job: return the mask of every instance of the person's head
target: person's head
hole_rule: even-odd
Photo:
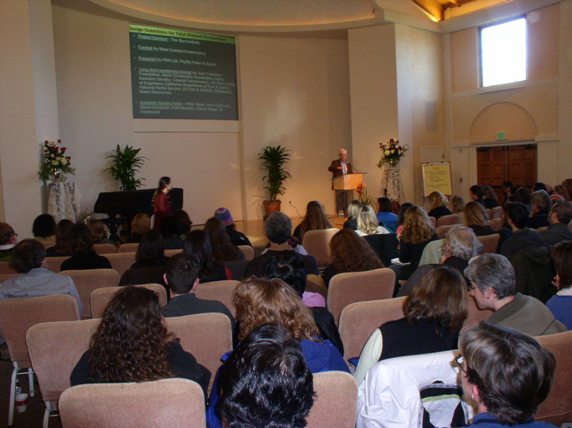
[[[548,193],[544,190],[536,190],[531,195],[531,205],[533,213],[544,213],[549,211],[551,204],[550,197]]]
[[[214,259],[221,262],[237,260],[243,257],[242,251],[233,245],[227,232],[226,227],[223,222],[213,216],[206,222],[203,230],[207,233],[210,239],[213,252]]]
[[[548,218],[550,223],[553,224],[559,223],[568,225],[572,220],[572,206],[570,202],[566,201],[555,201],[550,210]]]
[[[56,246],[61,253],[66,254],[72,254],[71,241],[71,230],[75,224],[70,220],[66,219],[62,219],[58,223],[56,227],[55,236],[55,240]]]
[[[55,231],[56,225],[55,221],[52,215],[48,214],[41,214],[35,218],[32,228],[33,235],[36,237],[45,238],[55,235]]]
[[[413,204],[408,202],[406,202],[402,204],[401,205],[398,212],[398,223],[399,225],[403,225],[405,220],[405,214],[408,209],[413,206]]]
[[[390,199],[386,197],[379,197],[377,201],[378,201],[379,211],[382,212],[392,212],[392,203]]]
[[[460,196],[456,195],[453,195],[449,200],[449,208],[452,214],[453,213],[461,213],[464,211],[465,205],[464,199]]]
[[[352,272],[365,271],[373,269],[382,268],[383,266],[382,262],[365,239],[359,236],[352,230],[346,229],[342,229],[333,236],[330,242],[330,262],[337,272]]]
[[[414,205],[407,209],[400,237],[401,240],[409,243],[416,244],[431,239],[434,233],[433,227],[425,210],[421,207]]]
[[[222,207],[217,209],[214,213],[214,217],[223,222],[226,227],[230,227],[234,228],[235,226],[233,218],[230,212],[227,208]]]
[[[441,207],[446,207],[448,202],[448,201],[444,194],[438,191],[434,191],[429,194],[428,198],[430,203],[431,209],[433,209]]]
[[[167,176],[164,176],[159,179],[158,186],[156,191],[157,193],[162,192],[167,192],[170,190],[171,186],[171,178]]]
[[[173,295],[181,295],[191,293],[199,283],[200,267],[200,263],[198,257],[193,254],[180,253],[171,257],[168,261],[165,267],[165,274],[164,278]]]
[[[241,340],[248,336],[254,329],[260,325],[269,323],[281,325],[297,340],[312,339],[319,333],[311,311],[303,303],[299,296],[290,286],[280,279],[269,279],[252,277],[241,282],[236,289],[234,297],[236,308],[236,318],[240,325],[239,339]]]
[[[505,216],[508,223],[513,227],[520,230],[526,228],[529,217],[529,212],[525,205],[521,203],[507,203],[505,206]]]
[[[474,232],[471,228],[459,226],[455,226],[447,231],[444,241],[444,254],[448,257],[455,256],[467,261],[479,254],[483,246],[476,236]]]
[[[566,189],[569,195],[572,197],[572,178],[566,178],[562,183],[562,184]]]
[[[106,308],[100,324],[91,339],[90,348],[90,367],[92,376],[102,382],[134,382],[149,381],[174,376],[170,371],[165,346],[171,339],[162,321],[161,310],[158,296],[152,291],[143,287],[127,286],[120,289],[115,295]]]
[[[145,213],[137,213],[134,217],[131,223],[131,235],[142,235],[147,231],[151,230],[151,223],[149,215]]]
[[[165,246],[161,234],[155,230],[150,230],[142,235],[136,253],[136,261],[141,264],[147,266],[159,266],[163,265],[165,256],[164,255]]]
[[[465,330],[461,335],[459,342],[459,349],[463,359],[462,366],[462,381],[465,394],[476,401],[481,412],[488,412],[497,418],[501,423],[509,425],[524,423],[528,421],[549,393],[555,368],[555,357],[540,345],[535,339],[522,333],[483,322],[479,325]]]
[[[556,274],[556,283],[559,289],[569,288],[572,287],[572,241],[563,241],[554,246],[551,251],[551,255],[554,262],[554,266]]]
[[[340,148],[338,153],[339,155],[339,160],[342,161],[346,161],[347,159],[347,150],[344,148]]]
[[[207,233],[203,230],[192,230],[187,236],[184,242],[184,252],[188,254],[193,254],[197,256],[201,267],[201,270],[210,268],[214,260],[211,242]]]
[[[483,189],[481,185],[475,184],[476,185],[472,185],[469,189],[469,192],[472,200],[478,200],[482,199],[483,195]]]
[[[319,201],[311,201],[307,204],[305,216],[300,225],[300,228],[302,235],[307,231],[312,230],[320,230],[330,228],[331,226],[325,214],[322,206]]]
[[[88,225],[94,243],[99,243],[107,239],[109,234],[109,231],[106,225],[100,220],[89,220]]]
[[[424,276],[405,301],[403,308],[405,316],[411,324],[421,320],[430,320],[445,328],[455,331],[460,331],[468,313],[467,304],[467,287],[463,276],[455,269],[445,266],[437,266]]]
[[[571,199],[570,195],[567,189],[564,185],[560,184],[559,184],[554,187],[554,192],[559,195],[566,201],[570,201]]]
[[[178,235],[185,235],[189,233],[193,224],[189,215],[185,210],[179,209],[174,212],[173,216],[177,220],[179,229],[178,231]]]
[[[294,428],[306,426],[306,419],[313,404],[314,397],[313,376],[307,365],[302,351],[299,345],[288,333],[285,329],[277,325],[267,324],[258,327],[242,340],[227,362],[222,366],[220,378],[221,396],[218,406],[224,425],[230,428],[243,427]]]
[[[3,222],[0,222],[0,245],[6,245],[15,244],[17,241],[17,235],[13,228],[8,224]]]
[[[42,244],[34,239],[25,239],[15,245],[10,262],[10,266],[19,273],[26,273],[35,268],[41,267],[43,261],[46,257],[46,250]]]
[[[465,277],[471,282],[470,294],[474,299],[478,307],[482,309],[493,309],[495,304],[499,300],[516,294],[516,282],[514,269],[509,260],[503,255],[492,253],[485,253],[472,260],[467,267],[464,272]]]
[[[73,253],[80,253],[92,251],[93,247],[93,238],[90,230],[88,226],[83,223],[75,223],[71,229],[70,234],[70,238],[72,250]]]
[[[376,234],[378,229],[379,224],[374,210],[372,206],[368,204],[362,204],[362,207],[359,213],[357,220],[357,229],[366,235]]]
[[[541,190],[545,191],[546,193],[548,190],[546,184],[542,182],[537,182],[533,185],[532,190],[534,192]]]
[[[474,225],[478,225],[483,226],[487,224],[488,217],[485,208],[479,203],[474,201],[470,201],[465,205],[464,212],[464,222],[466,226]]]
[[[293,251],[281,251],[279,252],[271,252],[270,256],[267,261],[264,267],[264,277],[269,279],[276,278],[280,279],[290,286],[297,293],[299,297],[302,297],[306,287],[306,278],[307,272],[303,257],[299,254]]]
[[[285,243],[290,239],[292,228],[292,224],[290,218],[281,212],[274,212],[269,215],[264,224],[265,232],[270,242],[277,244],[281,244]]]
[[[531,190],[526,187],[519,187],[517,190],[517,195],[522,203],[526,205],[530,204],[531,202]]]
[[[348,206],[347,211],[349,219],[350,218],[357,219],[358,216],[361,209],[361,202],[358,200],[352,200]]]
[[[484,199],[497,200],[497,196],[495,190],[490,186],[484,186],[483,189],[483,197]]]

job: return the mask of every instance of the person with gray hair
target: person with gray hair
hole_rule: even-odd
[[[545,190],[536,190],[531,195],[531,215],[528,221],[527,226],[529,228],[536,229],[540,227],[545,227],[549,226],[548,216],[551,205],[550,198],[548,194]]]
[[[489,323],[513,329],[532,336],[536,336],[566,331],[566,327],[560,322],[556,320],[551,312],[542,302],[531,296],[524,295],[516,291],[515,273],[513,267],[507,258],[499,254],[487,253],[473,259],[463,273],[471,284],[469,294],[475,301],[476,305],[481,309],[490,309],[494,312],[488,320]]]

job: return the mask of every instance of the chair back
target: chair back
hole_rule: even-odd
[[[93,244],[93,249],[96,253],[100,255],[104,255],[112,253],[117,253],[118,249],[114,244],[108,243],[101,243],[99,244]]]
[[[559,425],[572,420],[572,390],[571,386],[572,382],[572,360],[570,357],[572,354],[572,330],[566,332],[535,337],[541,346],[552,352],[556,361],[556,367],[550,392],[547,398],[539,407],[535,415],[535,419],[547,421],[559,426]]]
[[[182,252],[184,250],[180,249],[166,249],[164,253],[165,257],[167,257],[169,258]]]
[[[136,253],[139,245],[139,243],[122,243],[119,247],[117,251],[118,252],[132,252]]]
[[[339,323],[339,331],[341,339],[344,345],[344,358],[347,360],[354,357],[359,357],[363,348],[369,337],[377,328],[386,322],[404,318],[403,305],[407,297],[399,297],[380,300],[353,303],[345,307],[341,313]]]
[[[47,269],[53,272],[58,273],[60,272],[61,264],[71,256],[58,256],[56,257],[46,257],[47,265]]]
[[[500,219],[501,218],[504,211],[504,209],[502,206],[498,206],[496,207],[495,207],[490,210],[490,217],[489,215],[490,220]]]
[[[477,325],[482,321],[486,321],[494,312],[490,309],[479,309],[475,302],[474,298],[467,295],[467,305],[468,313],[467,317],[464,322],[462,329],[465,329]]]
[[[498,244],[500,239],[500,233],[494,233],[494,234],[482,236],[477,236],[477,239],[483,244],[482,253],[497,253]]]
[[[236,313],[236,307],[234,301],[234,293],[240,281],[232,280],[223,280],[199,284],[195,292],[196,296],[201,299],[221,301],[227,308],[234,317]]]
[[[494,232],[498,232],[502,229],[503,225],[503,219],[501,218],[497,218],[489,221],[488,224],[492,229]]]
[[[81,314],[81,318],[85,319],[92,317],[91,302],[91,295],[93,290],[104,287],[115,287],[118,285],[120,277],[116,271],[112,269],[91,269],[87,270],[66,270],[63,274],[71,277],[78,291],[83,308],[83,313]]]
[[[310,428],[328,428],[332,427],[343,428],[354,428],[356,420],[357,385],[353,377],[348,373],[336,371],[331,371],[314,374],[313,379],[314,389],[316,393],[316,398],[307,419],[307,426]]]
[[[243,252],[246,261],[249,261],[254,259],[254,248],[248,245],[239,245],[238,248]]]
[[[26,339],[26,333],[31,326],[40,323],[54,321],[70,321],[79,319],[77,303],[74,297],[67,295],[51,295],[38,297],[4,299],[0,300],[0,335],[6,340],[11,360],[17,363],[22,368],[31,368]]]
[[[143,427],[202,428],[206,426],[204,397],[202,390],[198,384],[187,379],[176,378],[159,380],[151,382],[98,384],[80,385],[67,389],[61,396],[59,408],[62,425],[68,428],[105,428],[109,427],[136,428]]]
[[[111,264],[112,268],[118,273],[120,278],[122,277],[124,273],[128,270],[135,261],[135,252],[123,252],[119,253],[112,253],[105,256]]]
[[[0,273],[0,284],[5,281],[14,277],[18,276],[20,274],[13,272],[15,273]]]
[[[448,225],[441,225],[436,228],[436,233],[439,239],[441,239],[445,238],[446,235],[449,230],[459,225],[457,224],[452,224]]]
[[[311,230],[304,233],[302,243],[308,254],[314,257],[319,267],[324,267],[329,263],[330,257],[330,242],[332,238],[340,229],[334,228],[328,228],[330,229],[316,230]]]
[[[395,274],[391,269],[383,268],[363,272],[352,272],[336,274],[330,281],[328,290],[327,305],[337,325],[342,310],[351,303],[374,300],[385,299],[392,298],[395,285]]]
[[[12,274],[17,273],[10,267],[10,263],[5,261],[1,261],[3,262],[0,262],[0,274]]]
[[[83,354],[88,350],[91,338],[100,323],[99,319],[93,320],[89,320],[41,323],[33,326],[27,332],[26,339],[33,368],[36,373],[43,400],[48,401],[57,401],[62,392],[70,387],[70,375]]]
[[[460,224],[462,223],[462,219],[460,215],[458,214],[449,214],[451,215],[446,215],[439,217],[436,221],[436,227],[443,226],[453,225]]]
[[[212,386],[216,372],[222,363],[220,359],[223,354],[232,350],[232,329],[230,320],[226,315],[219,313],[206,313],[177,317],[166,317],[165,320],[167,329],[180,339],[181,346],[188,352],[192,353],[200,364],[206,367],[211,373],[211,379],[209,387]]]
[[[385,267],[389,267],[391,263],[391,259],[398,257],[398,253],[397,249],[398,245],[398,241],[395,233],[390,233],[388,234],[377,234],[364,236],[364,238],[380,259]]]
[[[92,291],[90,296],[91,318],[101,318],[109,302],[112,300],[116,293],[124,287],[117,286],[113,287],[108,287],[98,288]],[[167,294],[165,288],[159,284],[139,284],[133,286],[146,288],[155,292],[158,295],[161,308],[167,304]]]

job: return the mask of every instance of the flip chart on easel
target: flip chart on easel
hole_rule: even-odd
[[[452,190],[451,177],[450,162],[432,162],[422,163],[422,169],[423,187],[424,197],[426,197],[434,191],[438,191],[446,195],[452,195]]]

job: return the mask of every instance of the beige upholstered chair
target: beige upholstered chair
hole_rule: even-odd
[[[460,215],[458,214],[449,214],[451,215],[446,215],[439,217],[436,221],[436,227],[443,226],[462,224],[462,219]]]
[[[483,236],[478,236],[477,238],[483,245],[482,253],[496,253],[498,245],[500,238],[500,233],[494,233],[494,234]]]
[[[88,350],[91,337],[100,323],[100,319],[90,320],[42,323],[34,326],[29,329],[26,336],[31,362],[37,376],[38,382],[46,408],[44,415],[44,428],[48,427],[50,412],[56,410],[59,397],[64,390],[70,387],[70,376],[73,369],[83,354]]]
[[[353,303],[345,307],[342,311],[339,322],[339,333],[344,346],[344,358],[348,360],[355,357],[359,357],[363,348],[369,337],[377,328],[386,322],[396,320],[404,317],[403,310],[403,303],[407,297],[399,297],[380,300],[369,301]]]
[[[550,392],[547,398],[539,407],[535,415],[536,419],[550,422],[558,426],[563,423],[572,421],[572,360],[570,357],[572,354],[572,331],[536,337],[539,343],[545,348],[552,352],[556,361],[556,368]]]
[[[474,326],[478,324],[482,321],[486,321],[493,313],[493,311],[489,309],[482,310],[478,308],[474,300],[471,296],[467,296],[467,301],[468,315],[466,319],[463,324],[463,329]]]
[[[458,224],[453,224],[449,225],[441,225],[436,228],[436,232],[437,236],[441,239],[445,238],[446,235],[448,231],[454,227],[458,226]]]
[[[352,272],[336,274],[330,281],[328,290],[327,305],[337,324],[341,313],[344,307],[356,302],[383,299],[388,299],[392,297],[395,284],[395,273],[390,269],[384,268],[362,272]]]
[[[113,269],[118,273],[120,278],[131,266],[135,261],[135,252],[123,252],[119,253],[106,254],[105,256],[111,264]]]
[[[9,262],[2,261],[4,262],[0,262],[0,274],[12,274],[17,273],[10,267]]]
[[[357,386],[353,377],[349,374],[344,372],[332,371],[314,374],[313,381],[316,394],[316,398],[313,405],[307,420],[307,424],[308,428],[355,428],[356,416]]]
[[[250,261],[250,260],[254,259],[254,248],[248,245],[239,245],[238,248],[243,252],[246,261]]]
[[[311,230],[304,233],[302,244],[309,254],[315,258],[319,267],[324,267],[330,262],[330,242],[332,237],[340,230],[336,228],[328,228],[330,229],[316,230]]]
[[[196,296],[202,299],[211,300],[215,300],[223,303],[234,317],[236,313],[236,307],[234,301],[234,293],[240,281],[232,280],[224,280],[222,281],[216,281],[199,284],[195,292]]]
[[[79,293],[81,302],[83,306],[83,312],[81,315],[81,319],[89,318],[92,316],[91,303],[91,294],[93,290],[104,287],[115,287],[118,285],[120,277],[116,271],[112,269],[91,269],[89,270],[67,270],[61,273],[64,275],[70,276],[73,280]]]
[[[26,344],[26,331],[33,325],[44,322],[54,321],[77,320],[79,316],[76,300],[70,295],[51,295],[39,297],[6,299],[0,300],[0,334],[6,341],[13,366],[13,370],[11,378],[8,421],[10,427],[13,423],[15,397],[16,379],[20,370],[27,370],[23,374],[28,373],[30,388],[30,396],[34,396],[33,370]]]
[[[211,372],[211,378],[209,389],[212,385],[216,372],[221,364],[220,358],[223,354],[232,350],[232,332],[230,319],[226,315],[218,313],[207,313],[203,314],[190,315],[179,317],[165,317],[167,329],[180,339],[180,343],[184,350],[191,353],[197,360]]]
[[[108,287],[98,288],[92,291],[90,299],[91,315],[92,318],[101,318],[108,304],[117,292],[124,287],[115,286],[117,287]],[[167,304],[167,294],[165,288],[159,284],[141,284],[133,286],[146,288],[155,292],[158,295],[161,308]]]
[[[68,256],[61,256],[56,257],[46,257],[48,271],[49,270],[56,273],[60,272],[61,264],[70,257]]]
[[[99,244],[94,244],[93,247],[94,250],[97,254],[104,255],[112,253],[116,253],[118,251],[117,247],[113,244],[109,243],[103,243]]]
[[[139,243],[123,243],[119,246],[118,251],[119,252],[132,252],[136,253],[139,245]]]
[[[186,379],[165,379],[151,382],[79,385],[68,389],[62,394],[60,401],[60,415],[64,428],[99,428],[116,427],[129,428],[152,427],[191,428],[202,428],[206,426],[204,397],[202,390],[198,384]]]

